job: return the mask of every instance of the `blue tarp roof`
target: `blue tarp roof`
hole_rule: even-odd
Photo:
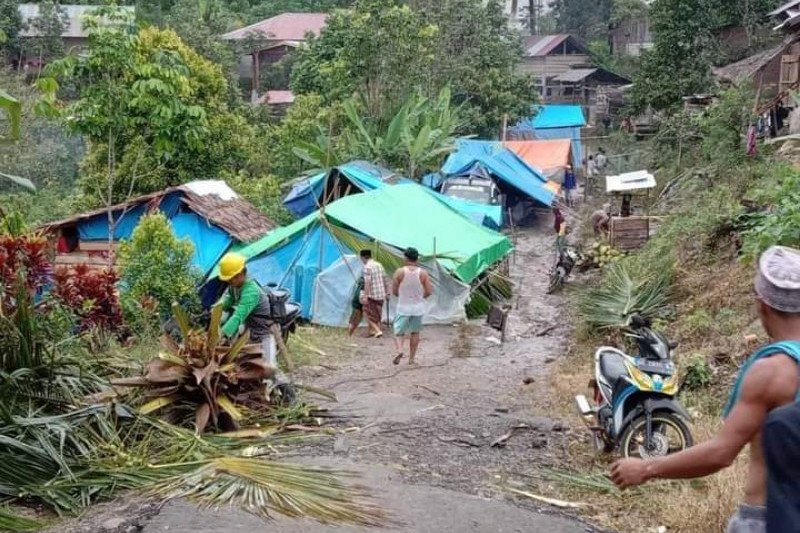
[[[193,264],[205,275],[210,271],[222,255],[230,246],[234,240],[232,236],[220,228],[210,223],[204,218],[192,212],[180,212],[182,192],[178,191],[165,195],[158,204],[158,209],[170,220],[175,235],[181,239],[189,239],[194,247]],[[114,215],[118,220],[114,233],[114,240],[123,240],[130,239],[142,216],[149,211],[148,201],[144,201],[124,212],[118,210]],[[77,222],[77,227],[80,239],[86,241],[108,241],[109,218],[105,212]]]
[[[535,116],[522,120],[513,127],[510,131],[529,132],[537,139],[572,139],[573,164],[574,168],[582,168],[583,154],[581,139],[581,128],[586,125],[586,120],[581,107],[574,105],[542,105],[537,107],[537,112]]]
[[[317,174],[296,184],[284,200],[285,207],[297,217],[301,218],[316,210],[325,185],[325,177],[330,171]],[[339,166],[334,169],[349,179],[352,184],[363,192],[368,192],[384,185],[384,180],[397,176],[386,169],[365,161],[354,161]]]
[[[552,191],[544,187],[547,180],[541,173],[527,164],[513,152],[495,141],[457,140],[457,150],[446,159],[441,171],[448,176],[456,176],[468,174],[478,164],[501,181],[533,199],[547,206],[551,205],[555,197]]]
[[[586,125],[586,120],[582,108],[575,105],[543,105],[537,107],[537,113],[533,119],[532,123],[533,129],[561,128],[570,127],[582,127]]]
[[[285,199],[284,204],[293,214],[299,218],[305,217],[318,209],[318,199],[322,195],[326,173],[320,173],[295,185]],[[446,197],[425,187],[425,190],[441,201],[461,214],[476,223],[494,229],[502,228],[502,208],[498,206],[483,205],[454,198]],[[385,180],[396,175],[385,169],[363,161],[357,161],[336,167],[344,175],[362,192],[368,192],[388,185]],[[398,184],[414,186],[420,186],[407,178],[398,178]]]

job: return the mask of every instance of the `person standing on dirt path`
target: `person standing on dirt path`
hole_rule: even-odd
[[[577,183],[575,174],[571,166],[568,165],[565,169],[563,188],[564,190],[564,198],[567,206],[572,208],[573,204],[573,193],[577,187]]]
[[[363,297],[361,301],[364,314],[367,318],[369,330],[369,336],[376,338],[382,337],[383,333],[381,325],[384,301],[386,300],[388,289],[385,270],[382,265],[372,258],[372,253],[368,248],[360,251],[360,256],[363,266],[362,272],[364,280],[364,284]]]
[[[398,365],[404,356],[404,347],[406,335],[409,335],[409,365],[416,365],[415,358],[420,342],[420,333],[422,329],[422,322],[426,309],[426,299],[432,295],[433,290],[429,274],[418,265],[419,253],[415,248],[409,248],[404,251],[405,265],[397,270],[393,277],[392,293],[397,299],[396,314],[394,325],[395,344],[397,349],[397,354],[393,360],[393,364]]]
[[[719,433],[709,441],[672,455],[644,460],[628,459],[617,461],[611,468],[612,481],[621,488],[640,485],[651,479],[685,479],[707,476],[731,465],[745,445],[750,444],[750,462],[743,503],[729,523],[728,533],[798,532],[798,521],[794,520],[787,530],[783,521],[798,513],[800,479],[784,480],[772,469],[792,460],[797,467],[800,451],[788,448],[779,442],[771,442],[765,447],[761,437],[772,440],[781,429],[771,423],[785,415],[781,407],[800,402],[800,250],[777,246],[769,249],[760,258],[755,284],[757,309],[763,326],[772,342],[752,355],[741,369],[725,410],[725,422]],[[776,453],[785,456],[776,462]]]
[[[351,304],[352,309],[349,321],[348,335],[352,336],[361,324],[363,317],[363,305],[361,301],[363,297],[364,285],[364,280],[363,276],[358,278]]]

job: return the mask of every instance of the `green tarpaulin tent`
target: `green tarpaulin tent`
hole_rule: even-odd
[[[361,236],[363,241],[380,243],[399,249],[415,246],[423,257],[436,257],[440,264],[463,282],[470,283],[489,267],[506,256],[513,249],[510,240],[504,235],[474,224],[452,209],[438,201],[419,187],[398,185],[346,197],[328,205],[324,213],[325,220],[333,229],[342,228]],[[316,212],[288,226],[275,229],[258,241],[237,250],[248,258],[252,259],[287,242],[299,233],[307,231],[322,219],[321,212]]]
[[[358,195],[351,195],[329,205],[325,212],[331,223],[348,227],[374,240],[402,249],[409,247],[416,247],[422,256],[430,257],[435,255],[441,264],[464,282],[469,283],[490,266],[504,257],[513,248],[508,238],[487,228],[475,225],[452,209],[444,205],[418,187],[397,185],[393,187],[386,187]]]

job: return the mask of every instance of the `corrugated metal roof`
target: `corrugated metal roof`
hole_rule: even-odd
[[[86,15],[101,6],[97,5],[67,5],[63,4],[59,7],[65,12],[67,19],[64,30],[60,36],[64,38],[85,38],[88,34],[83,28],[83,20]],[[34,18],[38,17],[39,11],[39,4],[24,3],[18,5],[18,9],[26,28],[18,34],[22,37],[34,37],[38,36],[37,32],[33,29],[30,23]],[[119,6],[120,9],[135,12],[135,6]]]
[[[582,81],[594,74],[599,69],[593,68],[584,69],[576,68],[565,72],[555,77],[554,80],[558,82],[575,83]]]
[[[326,24],[327,14],[323,13],[284,13],[276,16],[228,33],[221,37],[226,40],[241,40],[252,34],[271,40],[292,41],[305,41],[307,33],[319,34]]]
[[[542,57],[547,55],[557,48],[566,41],[570,41],[570,43],[582,53],[588,54],[588,51],[582,43],[572,35],[566,34],[549,35],[531,36],[526,38],[524,43],[525,57]]]
[[[258,101],[259,104],[271,104],[273,105],[290,104],[294,102],[294,95],[292,91],[288,90],[268,90]]]

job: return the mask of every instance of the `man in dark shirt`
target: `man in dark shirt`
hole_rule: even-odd
[[[800,533],[800,403],[793,403],[773,410],[768,416],[763,431],[763,444],[764,456],[767,469],[767,533]]]

